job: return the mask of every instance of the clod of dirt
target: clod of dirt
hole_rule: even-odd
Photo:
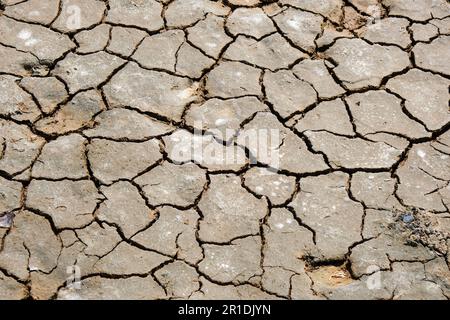
[[[343,268],[339,266],[322,266],[314,269],[309,273],[314,283],[319,283],[334,287],[346,285],[353,281],[348,271]]]
[[[395,214],[395,222],[390,227],[399,231],[402,236],[406,238],[407,244],[414,246],[421,244],[443,255],[445,255],[448,251],[447,240],[450,236],[450,232],[447,232],[443,221],[444,218],[437,216],[437,215],[427,211],[423,211],[416,208],[412,208],[406,212],[399,212]]]
[[[5,214],[0,216],[0,228],[7,228],[11,227],[13,220],[14,214],[12,213],[7,213]]]
[[[44,63],[36,64],[25,64],[23,65],[24,69],[28,71],[33,76],[45,76],[47,75],[49,71],[49,67],[50,67],[48,63],[42,62]]]

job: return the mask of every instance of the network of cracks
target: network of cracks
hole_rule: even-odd
[[[444,0],[222,0],[0,0],[0,299],[450,299],[450,122],[449,99],[450,71],[450,4]],[[249,131],[277,130],[278,138],[276,167],[239,138]],[[243,161],[204,161],[202,150],[217,145]],[[198,143],[200,152],[179,153],[179,147]]]

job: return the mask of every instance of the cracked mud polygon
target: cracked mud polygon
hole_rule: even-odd
[[[444,0],[222,0],[0,0],[0,299],[450,299],[450,122],[449,99],[450,71],[450,3]]]

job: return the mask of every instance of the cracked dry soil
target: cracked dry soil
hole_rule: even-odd
[[[222,0],[0,0],[0,299],[450,299],[450,123],[449,100],[450,70],[450,3],[444,0]],[[252,148],[240,144],[239,137],[247,130],[277,129],[281,139],[277,171],[257,156]],[[205,144],[219,144],[241,156],[242,162],[205,162],[195,154],[179,159],[174,149],[195,140]],[[222,140],[217,133],[227,128],[233,132],[229,141]]]

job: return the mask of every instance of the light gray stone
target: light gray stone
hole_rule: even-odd
[[[191,105],[185,116],[186,125],[187,124],[199,130],[208,130],[216,137],[222,140],[228,140],[237,133],[244,121],[248,119],[256,113],[260,111],[264,111],[267,107],[256,98],[254,97],[243,97],[241,98],[224,100],[215,98],[210,99],[203,103]]]
[[[269,300],[278,299],[276,296],[268,294],[268,293],[254,286],[246,284],[244,285],[220,285],[213,283],[209,281],[203,277],[200,277],[201,287],[202,289],[192,295],[189,299],[198,300],[207,300],[234,299],[257,300]]]
[[[165,32],[153,35],[144,39],[135,52],[132,57],[144,67],[151,69],[162,69],[174,72],[177,60],[176,56],[185,39],[184,31],[179,30],[170,30]]]
[[[354,135],[352,124],[344,104],[339,98],[335,100],[322,102],[302,116],[300,116],[295,125],[295,129],[301,132],[308,131],[326,131],[337,134],[346,135]]]
[[[61,8],[57,19],[52,23],[52,27],[61,32],[72,32],[90,27],[101,22],[103,15],[107,8],[105,1],[93,0],[61,0]]]
[[[101,192],[107,199],[100,204],[97,213],[97,217],[102,221],[118,226],[123,233],[125,237],[129,238],[144,228],[150,223],[156,219],[156,212],[148,207],[136,187],[129,182],[125,181],[120,181],[108,187],[101,187]]]
[[[68,85],[70,93],[75,93],[83,89],[94,88],[106,81],[113,71],[120,67],[124,63],[123,59],[117,57],[104,52],[98,52],[86,55],[79,55],[70,53],[62,60],[58,62],[52,74],[59,77]]]
[[[210,14],[205,19],[200,21],[193,26],[187,29],[188,34],[187,39],[197,47],[210,56],[217,59],[223,48],[229,43],[234,40],[226,34],[224,30],[225,21],[224,18],[218,17],[214,15]],[[227,20],[230,21],[230,18]]]
[[[264,12],[261,8],[239,8],[234,10],[227,20],[226,26],[231,33],[235,36],[241,34],[251,36],[257,39],[259,39],[268,34],[273,33],[277,30],[276,29],[272,21]]]
[[[0,119],[0,148],[1,152],[0,163],[0,170],[11,175],[23,172],[25,170],[30,167],[37,157],[41,148],[45,142],[43,138],[35,134],[26,126],[17,124],[13,122]]]
[[[305,272],[305,264],[302,259],[307,256],[314,254],[314,249],[313,235],[311,231],[307,229],[298,222],[291,212],[284,208],[275,208],[271,210],[271,214],[263,228],[264,232],[265,245],[263,249],[264,258],[262,263],[266,271],[269,268],[281,268],[295,273],[300,274]]]
[[[48,25],[57,17],[59,9],[59,0],[50,0],[46,1],[34,0],[25,1],[25,2],[19,0],[17,4],[9,6],[5,8],[4,14],[10,17],[20,20]]]
[[[138,29],[116,26],[112,28],[110,41],[107,47],[107,50],[120,55],[127,57],[131,55],[135,50],[137,46],[147,34],[143,31]]]
[[[255,193],[266,197],[275,205],[280,205],[287,201],[293,194],[295,190],[296,182],[295,177],[279,174],[266,169],[253,167],[244,174],[244,184]]]
[[[24,281],[29,271],[35,271],[50,272],[57,264],[62,245],[57,237],[53,232],[49,223],[46,218],[32,213],[28,211],[23,211],[15,216],[14,222],[14,226],[6,238],[3,249],[0,253],[0,267],[4,268]]]
[[[0,111],[0,115],[19,121],[27,121],[34,122],[39,117],[41,113],[39,109],[32,99],[31,95],[24,91],[17,83],[21,79],[8,75],[0,75],[0,103],[2,107]]]
[[[450,198],[448,185],[447,181],[450,180],[449,168],[450,164],[448,154],[444,154],[433,148],[427,143],[415,144],[409,151],[407,160],[398,168],[397,173],[399,180],[399,185],[397,191],[397,195],[402,199],[405,204],[429,210],[446,211],[446,206],[450,205]]]
[[[169,260],[169,258],[154,252],[140,249],[124,242],[121,242],[115,249],[105,256],[103,257],[96,263],[95,268],[100,272],[111,274],[123,275],[148,274],[151,270]]]
[[[383,78],[393,73],[403,70],[410,65],[408,54],[397,47],[390,46],[370,45],[362,40],[358,39],[338,39],[332,47],[325,52],[326,55],[336,61],[338,66],[333,69],[336,75],[348,89],[359,89],[367,87],[379,86]]]
[[[134,26],[145,29],[150,32],[162,29],[164,22],[161,16],[162,10],[163,9],[162,4],[154,0],[139,1],[133,0],[111,0],[109,3],[109,9],[106,17],[106,21],[115,24],[129,26]]]
[[[102,139],[93,139],[87,148],[87,156],[94,176],[103,183],[108,184],[123,179],[131,179],[138,175],[153,165],[162,158],[159,147],[159,143],[156,139],[138,143],[132,142],[118,142]]]
[[[239,239],[232,241],[230,245],[219,245],[207,244],[203,245],[205,253],[205,258],[199,264],[199,270],[203,272],[216,281],[223,282],[230,282],[237,284],[249,281],[251,278],[262,274],[263,272],[259,263],[261,252],[261,241],[259,237],[246,237],[248,238]]]
[[[83,132],[86,136],[90,137],[119,139],[144,140],[170,132],[173,128],[169,125],[158,121],[146,115],[133,110],[121,108],[115,108],[101,113],[94,120],[96,124],[94,128],[88,129]]]
[[[305,134],[311,142],[315,150],[323,152],[326,154],[332,166],[338,168],[347,168],[351,169],[362,168],[390,168],[400,157],[406,147],[398,149],[385,142],[365,140],[361,138],[350,138],[339,136],[326,132],[315,132],[307,131]]]
[[[206,178],[205,171],[201,169],[195,164],[191,164],[175,165],[169,162],[163,162],[162,164],[135,179],[135,182],[141,186],[144,193],[149,202],[154,205],[171,204],[178,206],[188,206],[192,205],[202,192],[206,182]]]
[[[81,290],[74,288],[63,287],[58,293],[57,300],[86,300],[90,299],[97,300],[129,300],[133,299],[138,300],[149,300],[162,299],[166,297],[164,291],[150,275],[145,277],[134,276],[125,278],[114,279],[97,276],[88,278],[84,280]]]
[[[211,13],[218,16],[223,16],[227,15],[230,11],[230,9],[224,5],[222,3],[208,0],[176,0],[171,2],[170,2],[165,13],[165,18],[169,27],[178,27],[191,26],[196,22],[202,19],[207,13]]]
[[[178,74],[198,79],[215,64],[215,60],[207,57],[199,50],[195,48],[189,44],[185,42],[181,46],[178,51],[177,60],[176,64],[175,69]]]
[[[93,213],[101,197],[92,181],[85,180],[77,181],[64,180],[58,181],[32,180],[28,187],[26,200],[25,204],[28,208],[40,211],[50,216],[53,222],[57,228],[77,228],[82,227],[90,223],[94,218]]]
[[[220,243],[226,243],[237,237],[241,237],[247,235],[254,235],[259,233],[260,221],[267,215],[268,211],[267,201],[263,198],[259,199],[249,193],[241,185],[241,179],[237,176],[228,174],[226,175],[215,175],[210,177],[211,181],[209,187],[201,199],[198,205],[203,215],[203,219],[200,221],[199,236],[202,241]]]
[[[423,260],[425,261],[433,258],[433,254],[421,245],[414,247],[406,245],[402,242],[402,239],[395,238],[385,235],[367,241],[354,247],[351,252],[350,259],[352,267],[352,272],[357,276],[369,273],[376,267],[383,270],[389,269],[390,265],[390,259],[399,261],[400,260],[418,261]]]
[[[117,244],[121,241],[121,239],[115,228],[106,224],[101,224],[94,222],[82,229],[77,230],[76,233],[78,237],[86,246],[83,252],[87,255],[93,255],[101,257],[105,255],[115,248]]]
[[[70,134],[72,135],[62,136],[46,144],[43,148],[39,156],[32,169],[32,177],[35,178],[60,179],[64,178],[75,179],[83,178],[89,176],[85,156],[85,145],[87,144],[87,140],[78,134]]]
[[[73,132],[81,128],[92,126],[94,116],[105,108],[102,98],[98,92],[94,90],[90,90],[88,91],[83,91],[75,95],[69,102],[65,104],[50,116],[43,118],[36,122],[36,130],[52,135],[64,134],[69,132]]]
[[[280,14],[275,16],[274,20],[283,33],[297,46],[309,52],[313,52],[316,48],[315,41],[316,37],[322,32],[321,26],[323,22],[323,18],[321,16],[312,13],[291,8],[289,8]]]
[[[305,59],[298,64],[294,66],[292,70],[296,76],[312,85],[320,98],[329,98],[337,96],[342,95],[345,91],[341,86],[337,84],[330,74],[323,60],[313,60]]]
[[[0,271],[0,299],[5,300],[21,300],[27,298],[27,290],[26,286],[9,277]]]
[[[29,24],[13,20],[4,16],[0,16],[0,43],[7,45],[12,46],[21,51],[29,52],[35,55],[38,59],[52,61],[60,57],[65,53],[75,47],[75,45],[68,36],[61,34],[39,25],[35,24]]]
[[[294,7],[319,14],[324,16],[328,18],[332,21],[337,23],[341,20],[342,16],[342,12],[341,8],[343,7],[343,0],[312,1],[306,0],[281,0],[280,3],[284,5],[285,4],[291,5]]]
[[[216,140],[212,135],[199,135],[199,133],[194,135],[187,131],[183,130],[178,130],[169,136],[164,137],[165,150],[169,158],[175,163],[180,164],[178,163],[194,162],[207,169],[211,172],[217,171],[221,172],[226,171],[240,171],[248,162],[244,149],[238,146],[232,144],[228,145],[224,145]]]
[[[429,44],[422,43],[418,43],[413,49],[414,57],[417,66],[422,68],[443,74],[449,76],[450,74],[450,68],[448,62],[450,58],[450,50],[448,49],[450,45],[450,36],[442,36],[435,39]]]
[[[30,76],[31,74],[38,73],[41,66],[38,60],[35,56],[30,53],[19,51],[13,48],[0,45],[0,54],[2,58],[0,62],[0,71],[18,76]]]
[[[12,181],[6,179],[0,176],[0,213],[3,219],[4,214],[12,211],[21,207],[21,203],[23,186],[20,182]]]
[[[275,111],[279,113],[284,119],[290,116],[294,113],[303,111],[317,101],[317,94],[310,84],[296,78],[291,71],[282,70],[275,73],[269,71],[264,74],[264,79],[263,81],[265,88],[268,101],[273,105]]]
[[[81,31],[75,35],[75,39],[79,46],[76,52],[83,53],[91,53],[99,51],[104,50],[108,43],[111,29],[109,25],[105,24],[101,24],[90,30]]]
[[[205,87],[209,97],[219,97],[226,98],[237,97],[247,95],[261,95],[262,93],[259,81],[261,71],[255,68],[239,62],[222,62],[209,72]]]
[[[48,114],[53,112],[57,107],[57,106],[68,98],[68,94],[63,83],[55,77],[47,77],[43,78],[39,77],[24,77],[20,82],[20,86],[29,92],[36,98],[43,113]]]
[[[287,128],[282,125],[274,115],[268,112],[260,112],[250,122],[246,124],[236,139],[237,143],[248,148],[254,158],[261,163],[269,165],[271,168],[285,170],[296,173],[309,173],[316,172],[328,169],[328,167],[324,161],[322,155],[313,153],[309,151],[307,146],[301,138]]]
[[[200,216],[195,210],[191,209],[183,211],[167,206],[165,206],[158,209],[159,213],[158,219],[149,227],[135,235],[132,240],[147,248],[172,256],[176,256],[179,258],[192,264],[198,263],[203,258],[202,250],[196,238],[197,226]]]
[[[405,74],[391,79],[387,82],[386,87],[401,96],[406,100],[405,107],[412,115],[424,123],[429,130],[436,130],[440,128],[450,121],[450,112],[448,108],[448,88],[450,81],[440,76],[419,70],[414,69]]]
[[[194,268],[180,261],[176,261],[167,265],[160,269],[155,273],[155,276],[164,287],[167,291],[167,295],[172,298],[184,299],[188,298],[195,292],[200,289],[200,285],[199,276]]]
[[[402,111],[401,100],[394,96],[383,91],[371,91],[364,93],[359,93],[351,95],[346,98],[356,127],[356,131],[363,135],[382,131],[383,132],[399,134],[415,139],[425,137],[429,137],[431,134],[425,130],[424,126],[417,122],[411,119]]]
[[[299,59],[307,56],[304,53],[294,48],[282,37],[278,34],[274,34],[257,41],[240,35],[228,48],[224,53],[224,57],[231,60],[240,61],[245,61],[251,64],[274,71],[277,69],[287,67]]]
[[[438,35],[439,31],[438,27],[432,24],[426,24],[414,23],[410,28],[412,32],[414,40],[417,41],[422,41],[426,42],[437,35]]]
[[[355,199],[364,203],[367,207],[388,209],[401,208],[401,206],[395,197],[394,194],[396,186],[396,180],[388,173],[375,173],[357,172],[352,175],[350,190]]]
[[[300,179],[300,191],[293,200],[290,205],[294,208],[296,215],[303,223],[311,228],[315,231],[315,241],[318,252],[311,252],[312,256],[318,259],[332,260],[342,259],[347,253],[351,245],[361,240],[361,230],[363,215],[363,206],[359,203],[351,200],[346,190],[349,177],[347,174],[337,172],[326,175],[314,177],[308,177]]]
[[[364,27],[358,31],[359,35],[373,43],[388,44],[395,44],[405,49],[411,44],[411,40],[407,28],[409,26],[409,22],[407,19],[399,18],[387,18],[378,20]]]
[[[420,21],[425,21],[433,17],[440,18],[447,16],[450,9],[450,6],[447,1],[441,0],[383,0],[383,4],[389,7],[389,15],[395,15],[407,17],[413,20]]]
[[[112,77],[112,78],[104,87],[104,92],[110,106],[113,107],[129,106],[145,112],[152,112],[174,120],[179,121],[185,107],[196,99],[198,84],[189,79],[173,76],[165,73],[147,70],[140,68],[134,63],[129,64]]]

